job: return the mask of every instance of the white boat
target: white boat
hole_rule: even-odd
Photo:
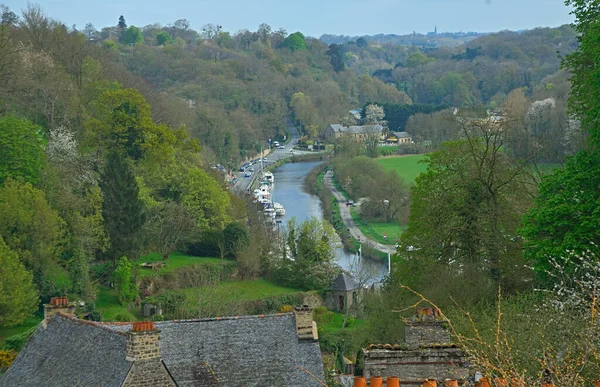
[[[270,183],[274,183],[274,177],[273,173],[269,172],[265,172],[263,176],[266,181]]]
[[[266,208],[265,207],[264,212],[268,219],[269,218],[275,218],[276,216],[275,209],[271,208]]]
[[[276,203],[273,203],[273,207],[277,216],[285,216],[285,210],[282,204],[274,202]]]

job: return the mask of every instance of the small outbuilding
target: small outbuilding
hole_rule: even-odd
[[[341,312],[347,311],[345,310],[351,307],[353,303],[356,303],[358,299],[359,285],[353,278],[342,271],[333,281],[326,299],[326,305],[329,309]]]

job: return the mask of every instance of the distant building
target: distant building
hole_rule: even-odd
[[[391,132],[386,138],[386,143],[393,145],[408,144],[413,143],[412,137],[408,132],[402,131],[404,132]]]
[[[364,141],[369,135],[373,134],[377,134],[381,138],[383,137],[384,127],[380,125],[347,126],[340,124],[330,124],[323,133],[323,137],[328,141],[332,142],[335,140],[345,136],[351,136],[360,141]]]
[[[0,387],[57,386],[126,386],[200,386],[321,386],[317,379],[324,380],[324,370],[312,310],[306,307],[296,308],[293,313],[282,313],[274,315],[246,316],[153,322],[121,323],[102,323],[79,320],[74,317],[74,306],[61,297],[58,303],[55,298],[45,308],[45,317],[27,344],[0,380]]]
[[[358,301],[359,294],[359,284],[351,277],[345,273],[341,272],[334,280],[331,285],[325,301],[326,306],[330,309],[340,312],[344,312]]]

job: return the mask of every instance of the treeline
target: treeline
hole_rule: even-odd
[[[246,207],[224,189],[221,176],[217,177],[205,169],[206,163],[199,140],[191,138],[184,125],[190,114],[180,102],[162,94],[114,61],[109,49],[90,43],[85,35],[45,16],[38,7],[29,6],[20,18],[3,6],[0,28],[0,211],[2,222],[0,237],[2,286],[0,292],[1,317],[0,326],[12,326],[20,323],[38,309],[39,301],[47,302],[50,297],[67,294],[86,301],[94,300],[98,283],[114,283],[125,303],[138,293],[132,291],[131,263],[144,253],[156,250],[165,258],[176,249],[186,249],[205,239],[208,232],[228,236],[222,255],[233,257],[249,242]]]

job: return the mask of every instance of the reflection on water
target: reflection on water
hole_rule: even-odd
[[[320,220],[323,219],[320,200],[315,196],[305,192],[303,189],[303,184],[304,178],[308,175],[311,170],[320,164],[320,162],[304,162],[300,163],[288,163],[278,167],[273,170],[275,177],[275,184],[273,192],[273,201],[280,203],[285,207],[286,214],[282,221],[284,226],[290,218],[296,217],[297,222],[301,223],[313,216]],[[375,281],[379,281],[387,271],[386,265],[382,263],[366,259],[359,260],[355,254],[351,254],[344,251],[340,242],[340,247],[336,248],[336,263],[344,269],[350,271],[352,266],[359,267],[361,271],[372,273]]]

